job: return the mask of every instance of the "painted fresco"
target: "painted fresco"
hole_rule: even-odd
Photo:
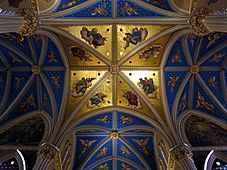
[[[36,145],[38,146],[43,137],[45,128],[45,125],[43,121],[40,117],[34,117],[18,123],[14,126],[10,128],[4,132],[0,134],[0,144],[3,145]]]
[[[227,142],[227,130],[226,130],[220,126],[206,119],[195,116],[191,116],[186,122],[185,126],[185,130],[187,137],[189,141],[192,146],[224,146]]]

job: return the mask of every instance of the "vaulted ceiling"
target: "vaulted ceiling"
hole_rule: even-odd
[[[189,2],[161,0],[89,0],[61,0],[57,1],[41,0],[38,3],[40,19],[42,24],[35,35],[22,39],[17,33],[0,34],[0,144],[20,147],[29,146],[36,151],[42,143],[51,143],[57,146],[60,150],[63,169],[101,169],[105,170],[118,169],[128,170],[141,169],[166,169],[169,151],[174,146],[180,143],[187,143],[191,148],[194,154],[194,159],[198,170],[202,167],[208,154],[214,147],[220,148],[226,147],[227,139],[227,70],[227,34],[215,32],[202,37],[196,36],[187,24],[189,13]],[[28,3],[22,0],[17,3],[10,1],[0,2],[2,10],[9,9],[13,10],[25,7]],[[201,1],[199,5],[204,5],[213,10],[226,4],[221,1]]]

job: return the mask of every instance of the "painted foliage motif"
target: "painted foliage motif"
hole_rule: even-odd
[[[226,145],[227,141],[227,130],[208,120],[196,116],[192,116],[186,121],[185,130],[186,134],[189,141],[192,146],[211,146],[213,145],[217,146]]]
[[[88,41],[89,45],[93,45],[96,49],[98,46],[102,46],[105,45],[105,41],[107,40],[105,36],[104,38],[99,32],[98,34],[98,30],[97,28],[93,28],[90,32],[88,29],[89,28],[83,27],[81,31],[80,32],[82,39],[84,39],[87,43]]]
[[[80,80],[76,80],[73,82],[72,89],[73,89],[72,96],[76,98],[79,97],[83,96],[87,90],[88,88],[92,86],[92,81],[96,78],[84,78],[84,77]]]
[[[129,44],[136,45],[140,42],[144,41],[146,38],[148,34],[148,32],[146,28],[140,28],[140,29],[136,27],[137,28],[132,29],[132,30],[131,34],[129,31],[129,33],[125,33],[125,37],[122,39],[124,40],[126,44],[124,48],[126,49],[131,45]]]
[[[154,99],[157,98],[157,85],[154,85],[154,82],[152,78],[148,79],[146,76],[144,79],[142,78],[139,79],[138,85],[146,94],[150,99]]]

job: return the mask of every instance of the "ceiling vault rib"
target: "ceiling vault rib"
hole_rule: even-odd
[[[221,84],[222,93],[224,98],[225,103],[227,104],[227,89],[226,85],[227,83],[225,77],[225,72],[222,70],[220,74]]]
[[[64,134],[64,129],[70,124],[73,118],[77,113],[79,110],[83,105],[90,97],[102,84],[111,73],[110,72],[106,72],[100,80],[92,87],[91,88],[89,91],[90,92],[86,94],[81,101],[75,108],[70,115],[68,119],[67,119],[62,127],[63,131],[61,131],[57,134],[56,138],[59,139],[60,139],[60,138],[62,134],[63,132]]]
[[[187,36],[185,35],[182,41],[183,42],[185,43],[182,43],[183,47],[183,52],[185,56],[186,60],[186,61],[190,67],[191,66],[193,65],[192,59],[194,57],[190,54],[189,47],[187,39]]]
[[[144,158],[140,156],[140,153],[136,150],[135,150],[133,146],[126,141],[123,137],[119,136],[120,141],[122,141],[132,152],[133,150],[133,152],[140,160],[146,167],[148,170],[150,169],[149,165],[148,164]]]
[[[43,65],[45,58],[47,54],[48,46],[47,42],[47,38],[42,36],[42,45],[41,52],[39,58],[38,64],[39,66]]]
[[[33,46],[31,42],[31,37],[28,37],[27,40],[28,40],[29,46],[31,50],[31,56],[32,54],[31,58],[32,56],[34,63],[34,65],[37,65],[37,56]]]
[[[127,75],[123,75],[125,74],[121,72],[117,73],[119,74],[121,78],[127,82],[130,87],[134,89],[134,90],[139,96],[140,97],[142,98],[145,103],[149,108],[151,111],[155,116],[159,122],[163,127],[167,127],[166,126],[164,122],[160,116],[159,116],[157,112],[154,108],[150,103],[146,97],[144,97],[144,95],[140,92],[138,88],[133,88],[135,87],[133,83],[132,84],[131,80],[127,79],[129,78],[125,76]]]
[[[190,79],[192,74],[189,72],[185,77],[180,86],[178,89],[178,94],[177,94],[173,103],[174,103],[173,106],[174,106],[172,110],[173,112],[173,120],[176,127],[177,127],[176,124],[177,126],[176,122],[177,124],[177,116],[178,108],[180,100],[181,97],[184,89]]]
[[[105,70],[105,71],[109,69],[109,67],[107,66],[73,66],[69,68],[71,69],[70,70],[74,71],[75,69],[75,71],[78,70],[98,70],[96,69],[101,70]]]
[[[207,52],[198,62],[198,65],[200,65],[204,63],[206,61],[216,53],[222,49],[224,49],[227,45],[227,41],[223,43],[222,43],[215,48],[209,51],[208,50],[208,54]]]
[[[36,75],[36,81],[37,89],[38,103],[38,108],[41,112],[42,110],[42,96],[43,98],[42,93],[43,90],[41,86],[41,82],[40,77]]]
[[[0,104],[0,113],[2,113],[2,112],[6,106],[6,103],[10,93],[11,84],[12,78],[12,73],[13,72],[9,71],[7,72],[6,87],[4,94],[4,95]],[[0,119],[1,121],[1,117],[0,115]]]
[[[194,91],[194,86],[195,76],[193,75],[192,74],[191,79],[189,83],[189,91],[192,92]],[[189,93],[189,97],[188,108],[191,109],[192,109],[193,105],[193,101],[194,95],[193,93]]]
[[[198,43],[198,49],[197,47],[194,53],[194,58],[193,65],[199,65],[201,64],[197,63],[199,61],[197,61],[200,56],[199,57],[200,53],[200,49],[202,45],[202,41],[203,39],[204,38],[200,37]],[[193,57],[193,56],[192,55],[192,57]]]
[[[150,18],[142,19],[144,18],[136,19],[137,18],[133,19],[129,18],[125,19],[120,18],[112,19],[95,19],[97,18],[91,19],[72,19],[66,18],[62,19],[58,18],[41,18],[42,25],[40,26],[60,26],[58,25],[65,26],[71,26],[69,25],[79,26],[84,25],[85,22],[87,26],[88,25],[113,24],[140,24],[159,25],[188,25],[188,17],[184,17],[186,18]]]
[[[112,139],[109,137],[107,137],[103,140],[94,148],[93,149],[91,152],[92,153],[87,156],[87,157],[80,166],[79,170],[80,169],[83,169],[86,164],[91,157],[106,143],[110,140]]]
[[[57,114],[57,106],[56,101],[54,96],[55,96],[53,91],[49,84],[47,79],[44,73],[41,72],[40,75],[40,77],[44,85],[45,86],[49,96],[50,96],[51,105],[52,109],[53,118],[53,122],[55,125]]]
[[[184,17],[188,17],[189,14],[182,14],[184,13],[178,14],[180,13],[168,11],[157,7],[146,3],[142,1],[135,0],[131,0],[132,2],[141,6],[144,8],[150,9],[152,11],[159,13],[163,15],[165,15],[173,17],[180,17],[178,18]]]
[[[6,67],[10,67],[10,65],[6,59],[5,55],[0,51],[0,60],[2,60],[2,61],[6,66]],[[3,68],[5,69],[5,67]]]
[[[17,48],[13,46],[10,44],[9,44],[3,40],[0,40],[0,45],[2,45],[12,51],[16,54],[18,55],[32,66],[34,65],[33,61],[24,53]]]
[[[23,88],[18,95],[10,105],[0,117],[0,121],[1,120],[7,116],[7,115],[11,113],[11,112],[16,106],[21,99],[25,94],[27,91],[27,89],[29,89],[34,81],[35,77],[36,76],[32,75],[26,84]]]
[[[227,111],[215,96],[210,90],[207,86],[202,79],[198,73],[196,76],[196,78],[197,80],[203,89],[209,97],[213,99],[214,103],[216,103],[216,105],[220,108],[222,112],[227,113]]]
[[[83,46],[84,49],[88,50],[88,51],[99,59],[107,65],[111,65],[111,62],[107,59],[101,54],[96,50],[90,46],[85,42],[67,32],[58,28],[47,25],[49,26],[46,26],[42,25],[40,29],[42,29],[55,32],[55,33],[59,33],[60,34],[66,38],[67,38],[75,42],[75,43],[80,45]]]
[[[101,0],[90,0],[88,1],[87,1],[79,5],[77,5],[74,7],[58,12],[51,14],[47,13],[49,14],[45,14],[41,15],[41,18],[53,18],[62,17],[71,13],[74,13],[86,7],[86,6],[90,6],[100,1]]]
[[[161,32],[160,32],[149,39],[147,40],[136,48],[130,52],[124,57],[119,61],[117,65],[120,66],[126,62],[129,58],[144,48],[156,40],[168,34],[181,29],[183,29],[189,27],[184,25],[182,26],[176,25],[178,26],[174,26],[166,29]]]

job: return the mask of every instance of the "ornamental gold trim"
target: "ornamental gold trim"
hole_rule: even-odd
[[[208,25],[205,23],[206,17],[210,15],[210,14],[206,8],[199,8],[201,9],[197,9],[193,11],[191,16],[189,20],[190,25],[191,27],[197,35],[201,36],[203,35],[207,35],[210,31]]]
[[[26,36],[31,36],[37,29],[40,23],[39,19],[37,14],[35,13],[30,9],[22,9],[16,12],[21,16],[21,18],[22,16],[24,20],[20,28],[19,29],[18,33],[23,37]]]

